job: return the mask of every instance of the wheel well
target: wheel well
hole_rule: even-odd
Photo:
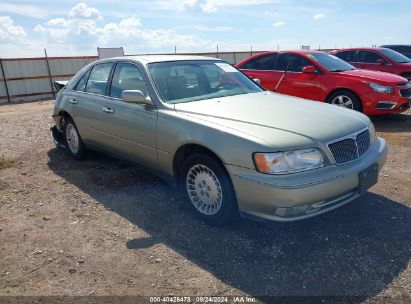
[[[73,119],[72,118],[68,113],[63,110],[59,112],[59,116],[61,117],[59,122],[59,126],[57,127],[61,128],[63,127],[64,121],[67,118]]]
[[[362,112],[363,108],[362,101],[359,95],[355,92],[350,89],[344,88],[339,88],[335,89],[328,94],[325,100],[326,103],[329,103],[329,99],[331,95],[337,92],[342,91],[347,91],[353,94],[357,97],[360,102],[361,110]]]
[[[411,77],[411,72],[404,72],[406,73],[402,73],[401,76],[405,78],[410,79]]]
[[[196,153],[202,153],[212,157],[216,160],[222,165],[224,164],[221,160],[214,152],[207,148],[203,146],[196,144],[187,144],[182,146],[177,150],[177,151],[174,156],[173,163],[173,172],[175,177],[178,177],[179,171],[179,169],[186,158],[190,155]]]

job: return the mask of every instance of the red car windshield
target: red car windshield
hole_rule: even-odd
[[[410,59],[403,55],[393,50],[389,49],[380,49],[379,51],[393,61],[397,63],[410,63],[411,61],[411,59]]]
[[[331,72],[341,72],[349,70],[355,70],[356,68],[350,64],[337,57],[330,55],[326,53],[308,53],[307,56],[314,60],[324,67],[326,69]]]

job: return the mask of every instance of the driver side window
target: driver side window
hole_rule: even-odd
[[[140,90],[144,96],[147,96],[147,87],[140,69],[136,65],[128,63],[118,63],[116,66],[111,85],[110,92],[109,96],[121,99],[122,97],[122,92],[125,90]]]
[[[275,69],[279,71],[284,71],[286,70],[290,72],[302,72],[302,69],[307,66],[312,66],[313,64],[308,60],[298,55],[290,53],[281,53],[277,58]]]
[[[367,51],[360,51],[359,54],[359,61],[363,63],[378,63],[378,60],[384,60],[385,63],[385,61],[381,56],[373,52]]]

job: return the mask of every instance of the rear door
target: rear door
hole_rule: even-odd
[[[279,93],[295,96],[302,98],[320,101],[325,99],[324,95],[325,77],[319,68],[313,63],[307,59],[299,55],[292,53],[280,53],[276,61],[275,69],[281,74],[285,74],[278,86],[277,91]],[[307,66],[313,66],[317,69],[317,74],[308,74],[302,73],[302,69]]]
[[[267,89],[273,91],[275,85],[278,81],[281,76],[280,72],[274,70],[274,66],[277,53],[270,54],[265,54],[254,58],[244,64],[239,69],[248,76],[253,79],[259,79],[262,86]]]
[[[95,65],[81,78],[67,97],[71,107],[70,112],[84,141],[94,144],[100,143],[102,139],[101,134],[101,127],[102,129],[100,118],[102,103],[108,87],[107,83],[114,63],[101,63]]]
[[[359,68],[363,69],[379,71],[391,73],[392,71],[392,65],[389,61],[384,58],[379,54],[373,51],[364,50],[360,50],[358,53]],[[378,61],[382,61],[385,63],[383,64]]]
[[[119,153],[123,156],[136,160],[150,167],[157,168],[157,162],[156,137],[157,113],[156,105],[150,106],[139,104],[126,103],[121,99],[123,90],[140,90],[144,95],[148,96],[148,92],[147,83],[140,67],[136,63],[120,62],[116,64],[107,96],[102,102],[100,112],[101,128],[104,134],[104,146],[111,151]]]
[[[355,50],[346,50],[348,51],[344,51],[336,53],[335,56],[349,63],[355,67],[359,68],[358,56],[358,52]]]

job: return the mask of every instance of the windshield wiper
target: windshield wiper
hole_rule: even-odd
[[[354,69],[336,69],[334,70],[330,70],[330,72],[342,72],[352,70],[356,70]]]

